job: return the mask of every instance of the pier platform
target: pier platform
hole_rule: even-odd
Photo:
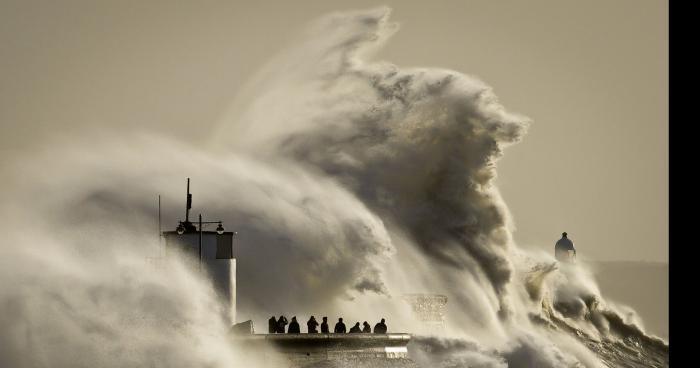
[[[414,363],[409,359],[407,347],[411,339],[411,335],[406,333],[373,334],[369,333],[348,334],[321,333],[309,334],[261,334],[239,335],[234,338],[236,343],[243,348],[249,347],[259,351],[272,348],[276,353],[286,357],[289,363],[288,367],[351,367],[355,368],[364,367],[415,367]]]

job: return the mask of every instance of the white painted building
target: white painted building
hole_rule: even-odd
[[[228,317],[232,325],[236,320],[236,261],[233,255],[233,240],[234,232],[224,232],[220,234],[215,231],[201,231],[191,228],[181,234],[176,231],[166,231],[162,233],[165,240],[165,257],[169,258],[178,253],[186,253],[192,261],[195,268],[200,268],[202,272],[206,272],[210,278],[217,293],[229,312]],[[201,249],[200,246],[200,235],[201,237]]]

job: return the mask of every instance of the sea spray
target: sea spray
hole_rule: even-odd
[[[244,359],[226,339],[227,328],[215,313],[219,307],[205,277],[179,266],[166,273],[152,268],[145,259],[157,254],[155,199],[161,193],[166,210],[165,224],[176,225],[185,177],[192,177],[196,210],[223,220],[238,233],[238,315],[264,322],[271,314],[345,316],[347,320],[387,318],[390,331],[420,331],[413,344],[416,361],[426,366],[535,366],[539,367],[668,364],[668,345],[647,335],[602,299],[593,279],[584,269],[556,267],[552,256],[521,250],[512,239],[513,223],[494,183],[497,159],[524,135],[530,119],[506,111],[486,83],[452,70],[401,67],[371,60],[371,56],[397,29],[385,8],[330,14],[311,25],[296,42],[269,63],[242,94],[214,137],[222,143],[213,149],[192,146],[167,137],[152,137],[138,130],[97,137],[87,133],[64,140],[47,140],[44,151],[25,153],[15,162],[2,165],[5,194],[2,212],[9,228],[2,243],[0,355],[4,366],[230,366]],[[447,329],[440,337],[422,329],[400,298],[405,293],[440,293],[448,296]]]

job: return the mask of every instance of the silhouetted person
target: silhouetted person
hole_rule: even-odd
[[[276,333],[277,331],[277,326],[278,324],[276,319],[273,315],[268,321],[268,332],[271,333]]]
[[[357,323],[349,330],[349,333],[361,333],[360,323],[359,322],[355,322]]]
[[[307,323],[307,327],[308,333],[318,333],[317,326],[318,326],[318,322],[316,321],[314,316],[311,316],[308,322]],[[291,324],[290,327],[291,329]]]
[[[323,317],[322,319],[321,328],[321,333],[329,333],[329,330],[327,321],[327,317]]]
[[[285,327],[288,323],[288,320],[282,315],[281,315],[278,320],[277,323],[277,333],[285,333]]]
[[[555,257],[558,261],[565,262],[573,262],[576,257],[576,250],[572,241],[567,237],[567,232],[562,232],[562,238],[557,241],[555,245]]]
[[[342,318],[339,318],[339,320],[336,324],[334,328],[334,333],[346,333],[346,327],[344,323]]]
[[[289,324],[288,331],[288,333],[293,334],[291,333],[296,333],[296,334],[300,333],[300,327],[297,321],[295,316],[294,316]]]
[[[385,319],[383,318],[382,317],[381,321],[374,326],[374,331],[372,331],[376,334],[386,334],[387,330],[387,327],[385,323]]]
[[[363,327],[362,332],[365,333],[371,333],[371,327],[367,321],[364,321],[363,323]]]

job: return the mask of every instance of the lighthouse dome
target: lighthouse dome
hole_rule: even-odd
[[[572,256],[575,256],[576,251],[573,243],[567,236],[567,232],[562,233],[562,238],[557,241],[555,245],[555,256],[558,260],[563,261],[571,261]]]

